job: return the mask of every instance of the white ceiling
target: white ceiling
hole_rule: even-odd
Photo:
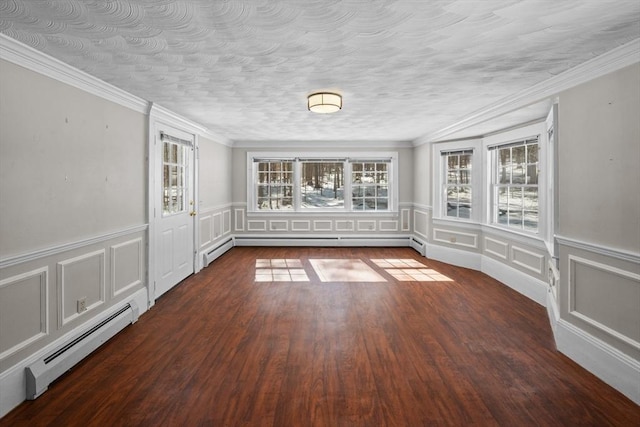
[[[0,32],[144,99],[159,104],[234,141],[409,141],[433,134],[484,107],[548,79],[597,56],[640,37],[640,1],[636,0],[303,0],[114,0],[0,0]],[[331,115],[317,115],[306,111],[306,95],[324,88],[344,94],[344,110]],[[480,134],[544,116],[546,101],[460,135]]]

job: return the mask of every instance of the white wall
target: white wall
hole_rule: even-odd
[[[147,308],[146,272],[147,234],[146,214],[147,162],[147,120],[144,114],[3,60],[0,64],[0,278],[0,417],[25,398],[24,370],[28,361],[52,351],[106,312],[135,299],[142,314]],[[86,310],[78,310],[78,300],[86,300]]]
[[[145,223],[146,177],[146,116],[5,61],[0,61],[0,85],[2,92],[0,99],[0,201],[2,208],[0,219],[0,257],[15,255],[140,224]]]
[[[635,359],[640,360],[640,79],[640,64],[635,64],[565,91],[559,95],[559,136],[558,149],[559,221],[556,232],[559,236],[561,281],[560,296],[560,317]]]

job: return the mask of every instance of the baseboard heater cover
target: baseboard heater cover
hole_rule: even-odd
[[[427,255],[426,254],[426,245],[422,242],[414,237],[411,237],[410,244],[411,247],[423,256]]]
[[[81,334],[65,343],[60,348],[26,367],[26,400],[34,400],[45,392],[51,383],[74,366],[92,352],[127,326],[138,321],[139,309],[135,302],[131,301],[98,323]]]
[[[206,267],[214,260],[229,250],[234,246],[234,240],[230,239],[213,249],[204,254],[203,261],[204,265],[202,266]]]

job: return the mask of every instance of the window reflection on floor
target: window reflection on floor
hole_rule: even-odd
[[[301,260],[297,259],[256,259],[256,267],[255,282],[271,282],[275,281],[296,282],[306,282],[310,281],[303,267]]]
[[[371,259],[377,266],[382,268],[389,274],[397,280],[402,281],[419,281],[423,282],[436,281],[440,282],[445,281],[453,281],[453,280],[435,270],[429,268],[415,259]]]

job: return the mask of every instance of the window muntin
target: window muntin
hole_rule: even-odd
[[[188,153],[189,147],[183,144],[167,139],[163,135],[162,144],[163,142],[162,183],[162,212],[163,216],[176,214],[185,212],[187,209],[188,187],[187,189],[188,182],[187,178],[188,174]]]
[[[256,205],[256,210],[293,210],[293,182],[294,174],[292,161],[282,160],[265,160],[257,162]]]
[[[536,138],[492,148],[494,152],[493,190],[494,194],[493,213],[493,222],[499,225],[536,233],[538,232],[539,216],[538,182],[539,172],[538,152],[539,148],[538,139]]]
[[[444,209],[444,215],[449,218],[455,218],[470,219],[472,211],[472,161],[473,151],[467,150],[468,151],[448,152],[443,152],[445,171],[444,195],[446,202]]]
[[[344,162],[324,161],[303,161],[301,164],[301,180],[300,184],[301,194],[301,208],[344,208]]]
[[[279,157],[277,153],[247,153],[248,162],[254,165],[249,170],[248,207],[253,212],[286,211],[303,212],[346,212],[388,212],[394,209],[395,203],[394,195],[396,191],[393,187],[397,179],[394,165],[397,160],[397,153],[383,152],[380,157],[352,158],[346,157],[342,154],[319,157],[315,155],[302,154],[298,157]]]
[[[358,211],[363,210],[384,211],[389,210],[389,162],[361,161],[355,161],[351,163],[352,209]]]

